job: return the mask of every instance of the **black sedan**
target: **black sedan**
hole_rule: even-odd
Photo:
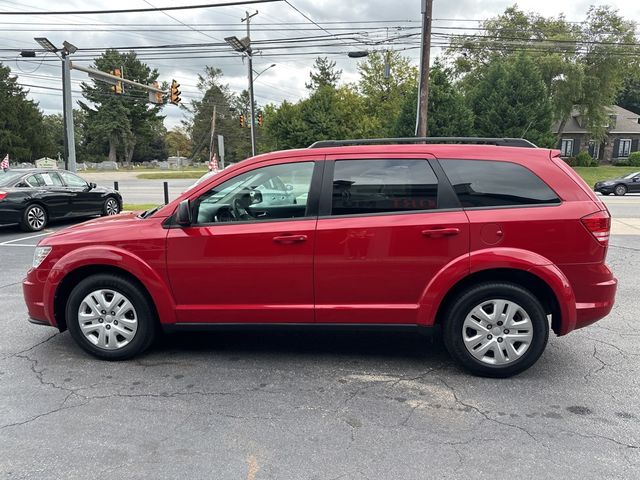
[[[598,182],[594,185],[594,190],[603,194],[606,195],[613,193],[618,196],[624,195],[627,193],[640,193],[640,172],[634,172],[622,177],[610,180]]]
[[[94,183],[89,183],[73,173],[63,170],[26,169],[0,171],[0,224],[19,224],[24,231],[40,231],[52,220],[67,218],[100,215],[114,215],[120,212],[122,205],[122,196],[115,190],[98,186]]]

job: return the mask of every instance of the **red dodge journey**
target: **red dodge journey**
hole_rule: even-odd
[[[419,144],[388,140],[319,141],[310,148],[269,153],[240,162],[192,188],[167,205],[139,214],[131,213],[97,219],[59,231],[41,240],[23,286],[31,321],[69,330],[76,343],[93,355],[110,360],[128,359],[149,347],[157,331],[237,325],[281,325],[440,328],[447,350],[458,363],[474,374],[496,377],[515,375],[533,365],[545,350],[550,329],[560,336],[604,318],[612,310],[617,282],[605,263],[610,231],[610,215],[602,202],[560,157],[560,151],[538,148],[522,139],[418,139]]]

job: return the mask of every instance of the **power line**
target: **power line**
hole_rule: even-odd
[[[40,12],[28,11],[22,11],[0,12],[0,15],[9,15],[13,16],[18,15],[91,15],[108,14],[131,13],[138,13],[164,11],[187,10],[233,6],[278,2],[283,0],[241,0],[219,3],[195,5],[160,7],[128,9],[96,10],[64,11],[44,11]]]

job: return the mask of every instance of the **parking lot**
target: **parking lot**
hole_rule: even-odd
[[[28,323],[20,285],[39,238],[69,224],[56,224],[41,234],[26,234],[12,227],[0,227],[0,473],[1,478],[101,478],[376,479],[474,478],[640,478],[640,328],[636,320],[640,309],[640,230],[635,234],[635,219],[640,216],[640,197],[606,198],[616,222],[607,261],[620,281],[616,305],[609,318],[562,338],[551,337],[545,354],[535,366],[514,379],[495,380],[470,377],[452,364],[439,339],[405,334],[354,333],[232,332],[186,335],[162,339],[146,354],[132,361],[113,363],[99,361],[82,352],[66,333]]]

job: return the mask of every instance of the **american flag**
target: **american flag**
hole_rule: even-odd
[[[0,169],[7,170],[5,169],[9,169],[9,154],[7,154],[4,158],[0,164]]]
[[[218,172],[219,169],[218,164],[217,156],[215,152],[214,152],[208,166],[210,171]]]

